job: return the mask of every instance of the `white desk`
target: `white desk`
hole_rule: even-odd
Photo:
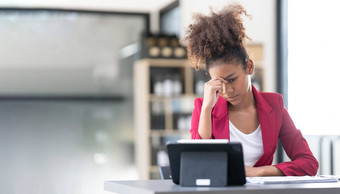
[[[242,186],[216,187],[183,187],[172,183],[172,180],[138,180],[134,181],[106,181],[104,184],[104,189],[107,191],[124,194],[190,194],[196,194],[194,193],[203,194],[249,194],[292,194],[296,193],[299,194],[340,194],[340,183],[317,183],[295,184],[275,184],[271,185],[249,184]]]

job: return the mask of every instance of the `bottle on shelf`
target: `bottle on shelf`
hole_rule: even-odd
[[[171,59],[175,58],[180,59],[184,59],[187,57],[187,53],[185,48],[184,47],[180,45],[179,40],[176,35],[157,34],[149,33],[142,33],[141,38],[142,48],[141,50],[142,58],[164,58]]]
[[[179,74],[174,74],[173,77],[173,95],[180,95],[182,92],[182,85],[181,78]]]
[[[173,50],[170,46],[170,41],[169,36],[164,35],[160,35],[159,42],[160,49],[161,53],[160,53],[162,58],[171,58],[173,55]]]
[[[170,45],[173,49],[173,57],[176,58],[186,58],[187,53],[185,48],[180,45],[179,42],[178,38],[175,35],[170,37]]]
[[[162,89],[163,93],[162,91],[163,96],[168,97],[172,96],[173,94],[173,81],[170,74],[166,74],[163,81]]]
[[[174,128],[178,130],[179,131],[184,131],[182,132],[189,131],[191,127],[191,113],[178,113],[173,115],[174,119],[174,120],[176,123],[174,124]]]
[[[148,34],[146,38],[146,47],[147,53],[146,57],[156,58],[160,56],[160,51],[161,53],[160,47],[158,45],[158,37],[154,35],[150,34]]]
[[[163,85],[162,81],[163,82],[162,78],[163,76],[159,74],[154,76],[153,89],[155,95],[158,96],[162,96],[163,92]]]
[[[183,131],[187,129],[187,121],[185,116],[180,116],[177,121],[177,126],[178,130]]]

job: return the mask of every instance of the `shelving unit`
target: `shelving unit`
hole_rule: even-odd
[[[197,80],[202,80],[206,81],[210,78],[202,72],[195,72],[187,60],[183,59],[144,59],[137,61],[134,65],[134,109],[135,127],[135,155],[139,178],[143,180],[160,178],[158,165],[167,161],[165,142],[169,140],[185,139],[190,139],[190,132],[191,114],[194,107],[194,98],[203,96],[195,93],[195,88]],[[155,76],[162,73],[164,77],[169,76],[165,74],[174,74],[179,75],[182,89],[180,93],[165,96],[155,92]],[[253,78],[259,80],[260,85],[263,82],[262,77],[263,72],[261,67],[262,59],[262,45],[256,44],[247,47],[249,54],[254,61],[261,78],[256,75]]]
[[[135,146],[137,166],[141,180],[142,179],[158,178],[159,173],[156,159],[157,151],[165,149],[164,144],[166,140],[174,140],[182,138],[190,138],[189,127],[185,130],[179,130],[174,121],[176,114],[184,114],[191,115],[193,107],[193,101],[195,97],[193,84],[194,80],[193,70],[187,60],[179,59],[144,59],[136,62],[134,65],[135,91],[134,89],[135,103],[135,118],[136,132],[135,130],[136,139]],[[154,74],[161,73],[167,74],[168,72],[180,75],[180,79],[182,90],[179,94],[168,96],[161,96],[156,94],[153,90],[153,83]],[[153,106],[158,106],[159,121],[164,119],[164,123],[157,126],[153,124]]]

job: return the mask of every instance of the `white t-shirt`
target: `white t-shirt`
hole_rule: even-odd
[[[241,143],[242,145],[245,165],[250,166],[254,166],[255,164],[263,154],[263,146],[261,128],[259,124],[258,128],[255,131],[249,134],[246,134],[237,129],[232,123],[233,122],[229,121],[230,136],[230,140],[231,142],[235,142],[236,141]]]

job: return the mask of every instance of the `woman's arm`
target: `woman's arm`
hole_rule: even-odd
[[[191,134],[191,139],[201,139],[201,138],[198,132],[198,127],[200,118],[200,114],[202,105],[202,98],[196,98],[194,102],[194,109],[192,113],[191,126],[190,132]]]
[[[255,167],[245,166],[246,175],[247,177],[264,176],[284,176],[283,172],[278,168],[274,166],[267,166]]]
[[[224,88],[223,86],[228,82],[223,79],[219,77],[217,77],[205,83],[204,88],[204,95],[203,102],[200,115],[198,131],[199,134],[202,139],[210,139],[212,135],[211,122],[211,116],[212,110],[216,103],[218,99],[220,94],[224,92]]]
[[[281,143],[287,155],[292,161],[287,162],[283,162],[276,165],[275,166],[281,170],[285,175],[290,176],[316,175],[319,166],[318,162],[312,153],[309,147],[307,142],[299,130],[295,126],[293,122],[286,109],[284,107],[283,114],[282,126],[280,130],[279,137]]]
[[[301,133],[296,127],[293,122],[286,109],[283,105],[283,100],[281,96],[280,101],[281,101],[282,117],[282,123],[280,129],[279,135],[279,139],[287,155],[290,159],[292,160],[288,162],[284,162],[274,165],[279,169],[287,176],[297,176],[312,175],[316,175],[319,166],[318,162],[312,153],[309,147],[307,142]]]
[[[210,139],[212,135],[211,122],[211,117],[212,109],[210,108],[202,107],[200,116],[199,123],[198,132],[201,138],[204,139]]]

